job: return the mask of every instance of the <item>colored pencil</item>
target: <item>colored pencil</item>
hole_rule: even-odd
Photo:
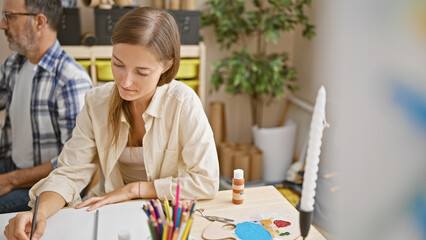
[[[182,205],[180,202],[177,210],[176,221],[176,227],[179,227],[180,225],[181,218],[182,212],[182,206],[180,205]]]
[[[192,204],[190,212],[190,215],[192,215],[194,211],[195,203],[196,205],[196,200],[194,200],[193,199]]]
[[[35,230],[36,223],[38,210],[39,202],[39,197],[41,196],[37,196],[36,198],[35,207],[33,213],[32,225],[31,229],[30,238],[31,239]]]
[[[176,229],[177,223],[177,217],[176,213],[178,212],[179,201],[180,193],[180,184],[179,179],[177,179],[176,196],[176,201],[174,215],[175,213],[174,218],[174,223]]]
[[[192,224],[193,218],[194,215],[192,215],[190,219],[189,219],[187,223],[182,237],[181,240],[186,240],[189,234],[189,230],[190,230]]]
[[[189,201],[188,200],[184,200],[182,203],[182,214],[188,210],[188,203]]]
[[[160,215],[160,216],[163,221],[164,224],[166,219],[166,217],[165,219],[164,212],[162,206],[162,205],[159,199],[156,199],[156,201]]]
[[[158,225],[160,233],[160,238],[161,240],[161,236],[163,235],[164,226],[163,228],[163,222],[161,218],[158,218],[157,221],[158,221]]]
[[[143,209],[146,214],[149,220],[150,213],[149,212],[148,206],[146,205],[145,205],[144,204]]]
[[[168,233],[167,240],[171,240],[172,239],[173,231],[173,221],[169,221],[169,229]]]
[[[150,215],[154,218],[155,222],[157,222],[156,215],[154,211],[154,210],[153,206],[149,205],[148,207],[150,212]]]
[[[166,211],[167,218],[170,222],[172,219],[170,214],[169,203],[167,199],[167,197],[164,197],[164,203]]]
[[[175,229],[175,230],[172,236],[172,240],[176,240],[178,236],[179,231],[179,227],[178,227],[176,228]]]
[[[157,222],[155,221],[153,216],[151,216],[151,219],[152,225],[155,231],[156,235],[156,239],[161,239],[161,235],[159,227]]]
[[[99,209],[97,209],[95,215],[95,230],[94,239],[97,240],[98,238],[98,234],[99,218]]]
[[[151,200],[142,207],[148,218],[148,223],[152,240],[185,240],[187,239],[193,223],[196,200],[180,200],[180,192],[181,188],[179,179],[177,179],[176,194],[174,199],[169,204],[167,197],[164,195],[164,210],[161,202],[159,199]]]
[[[164,228],[162,235],[162,240],[167,240],[169,225],[169,223],[167,219],[164,223],[164,227],[163,230]],[[172,229],[169,230],[172,231]]]
[[[157,220],[162,218],[161,217],[159,210],[158,205],[154,200],[153,202],[153,206],[154,210]]]
[[[186,220],[187,213],[183,214],[185,215],[182,215],[183,220],[180,226],[180,230],[178,236],[178,238],[176,239],[181,239],[184,233],[185,227],[186,229],[187,219]]]
[[[153,227],[151,222],[148,218],[147,223],[148,221],[148,226],[150,231],[152,240],[155,240],[156,239]]]

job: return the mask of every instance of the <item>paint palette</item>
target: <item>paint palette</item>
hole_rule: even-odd
[[[280,216],[276,214],[265,214],[260,218],[252,218],[248,221],[243,221],[235,224],[231,223],[215,222],[210,223],[205,229],[202,235],[204,239],[211,240],[221,240],[225,239],[244,240],[254,240],[267,239],[273,240],[290,239],[289,236],[290,236],[294,226],[292,226],[290,222],[285,220]]]
[[[235,228],[236,230],[236,225],[231,223],[226,223],[215,221],[211,223],[204,229],[202,237],[205,239],[210,240],[234,239],[236,240],[237,238],[234,232]]]

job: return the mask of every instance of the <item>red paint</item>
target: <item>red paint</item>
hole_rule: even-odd
[[[291,225],[291,223],[283,220],[275,220],[274,223],[278,228],[286,227],[290,225]]]

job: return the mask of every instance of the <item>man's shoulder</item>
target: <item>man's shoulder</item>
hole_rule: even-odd
[[[86,95],[87,100],[93,103],[95,103],[94,102],[103,104],[105,101],[109,101],[112,92],[115,84],[115,82],[111,82],[95,87],[88,91]]]
[[[73,57],[69,56],[66,52],[63,52],[63,56],[57,60],[59,61],[57,67],[59,68],[57,72],[63,80],[67,80],[76,79],[76,78],[84,80],[84,79],[92,81],[89,75],[85,69],[78,63],[76,61]]]

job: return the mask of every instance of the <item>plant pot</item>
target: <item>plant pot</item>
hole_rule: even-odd
[[[295,142],[296,127],[296,123],[289,121],[283,126],[274,128],[260,128],[256,125],[252,127],[252,130],[254,138],[254,143],[263,153],[263,179],[265,183],[272,184],[280,183],[285,179],[287,171],[291,164],[293,159]]]

